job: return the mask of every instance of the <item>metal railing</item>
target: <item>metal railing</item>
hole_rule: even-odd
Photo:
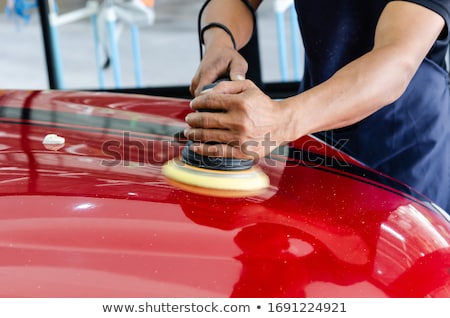
[[[64,69],[60,50],[59,37],[59,28],[65,25],[87,19],[91,19],[95,49],[95,55],[99,86],[100,90],[105,87],[104,70],[105,63],[102,59],[102,55],[106,56],[105,58],[112,67],[114,80],[115,88],[122,88],[122,80],[120,57],[118,46],[117,25],[118,22],[123,22],[128,25],[131,33],[131,44],[134,62],[134,74],[137,88],[142,86],[141,56],[140,52],[139,31],[139,25],[132,20],[133,12],[127,16],[124,12],[128,9],[120,6],[121,0],[107,0],[100,4],[95,0],[91,0],[87,1],[84,7],[59,15],[55,0],[39,0],[38,4],[44,41],[50,87],[56,89],[60,89],[64,88]],[[140,20],[146,19],[146,24],[152,24],[155,16],[150,14]],[[106,37],[101,33],[107,33]],[[105,32],[100,31],[104,28]]]

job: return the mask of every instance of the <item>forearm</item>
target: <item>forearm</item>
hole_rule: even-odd
[[[402,1],[395,1],[389,3],[379,20],[375,37],[373,50],[344,67],[335,74],[327,81],[304,93],[285,101],[289,115],[294,116],[299,124],[291,128],[290,133],[299,137],[303,134],[343,127],[355,123],[394,101],[402,95],[416,71],[442,30],[444,23],[443,19],[434,12],[414,4]],[[409,23],[414,19],[414,24]]]
[[[406,88],[416,69],[402,62],[401,58],[391,58],[398,55],[393,53],[391,48],[384,48],[369,53],[346,66],[339,71],[327,81],[295,97],[285,100],[286,108],[294,122],[301,123],[291,128],[294,139],[305,134],[348,126],[357,122],[399,98]]]
[[[229,28],[236,42],[237,49],[239,49],[246,45],[252,34],[254,26],[253,18],[251,13],[242,0],[229,0],[225,1],[221,0],[211,0],[203,12],[201,19],[201,26],[203,27],[212,22],[220,23]],[[233,45],[228,34],[219,28],[210,28],[204,32],[203,37],[206,51],[210,45],[215,45],[219,43],[226,45]],[[258,7],[262,0],[250,0],[249,2],[255,10]]]

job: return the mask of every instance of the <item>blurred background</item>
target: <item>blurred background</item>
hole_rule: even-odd
[[[96,51],[102,41],[96,38],[93,25],[99,26],[100,35],[104,33],[105,21],[94,24],[91,16],[82,17],[82,13],[91,5],[97,6],[97,14],[106,1],[66,0],[48,1],[58,22],[52,27],[56,43],[53,48],[60,60],[58,71],[61,78],[61,89],[85,89],[188,85],[196,69],[200,58],[197,31],[197,14],[204,0],[141,0],[147,4],[148,14],[154,14],[154,20],[146,25],[140,25],[136,28],[132,27],[126,18],[116,17],[113,24],[115,35],[117,59],[106,68],[101,68],[107,59],[104,50]],[[25,1],[1,0],[0,7],[0,89],[48,89],[49,85],[39,11],[33,5],[36,1]],[[291,28],[293,17],[289,8],[292,0],[265,0],[257,12],[261,74],[263,82],[297,81],[302,73],[302,58],[296,61],[292,59],[292,50],[302,51],[298,30]],[[27,10],[18,11],[17,3],[30,6]],[[81,16],[73,21],[62,19],[77,14]],[[107,37],[102,37],[103,42],[108,41]]]

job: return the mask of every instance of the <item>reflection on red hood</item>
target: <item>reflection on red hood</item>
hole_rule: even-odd
[[[161,173],[161,165],[179,154],[185,144],[174,139],[174,134],[185,129],[184,117],[190,111],[187,100],[107,93],[47,91],[3,91],[0,99],[0,296],[5,297],[429,297],[450,297],[450,224],[444,213],[412,189],[372,170],[342,153],[309,136],[296,141],[290,149],[260,161],[260,166],[270,177],[271,185],[264,193],[244,198],[224,198],[187,192],[168,183]],[[56,134],[65,138],[64,146],[58,150],[47,150],[41,142],[47,134]]]

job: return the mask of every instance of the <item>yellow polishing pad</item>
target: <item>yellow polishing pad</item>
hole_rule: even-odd
[[[164,176],[179,183],[197,188],[203,188],[227,191],[230,191],[236,194],[229,196],[239,196],[239,191],[255,191],[264,189],[269,186],[269,178],[262,170],[255,166],[251,167],[250,169],[238,171],[230,171],[214,170],[195,167],[187,164],[177,158],[167,162],[162,168],[162,172]],[[217,191],[212,192],[217,195]]]

